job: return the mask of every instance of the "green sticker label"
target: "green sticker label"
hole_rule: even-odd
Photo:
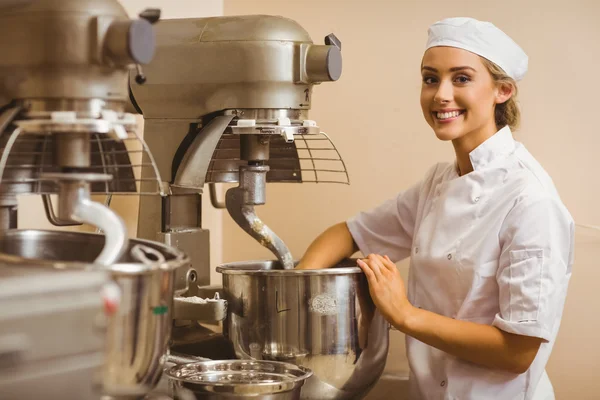
[[[152,311],[154,315],[162,315],[167,313],[168,311],[168,306],[162,305],[163,306],[158,306],[153,308]]]

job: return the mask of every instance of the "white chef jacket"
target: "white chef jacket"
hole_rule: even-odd
[[[361,253],[388,255],[394,262],[411,256],[408,284],[408,298],[412,305],[452,318],[496,326],[506,332],[542,338],[543,342],[529,370],[522,375],[483,367],[462,360],[407,336],[406,345],[410,370],[410,400],[455,399],[554,400],[553,390],[545,370],[559,328],[573,261],[574,239],[574,221],[561,201],[550,177],[522,144],[515,141],[509,128],[504,127],[469,154],[474,171],[463,176],[458,175],[455,163],[436,164],[419,183],[370,211],[360,213],[346,222]]]

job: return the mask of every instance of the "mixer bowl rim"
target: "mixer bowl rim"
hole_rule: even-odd
[[[178,249],[158,242],[135,238],[129,238],[128,242],[136,244],[142,244],[159,250],[172,256],[173,258],[161,263],[154,263],[151,265],[146,265],[140,262],[118,262],[107,267],[97,265],[92,262],[80,261],[71,261],[51,260],[39,258],[24,257],[2,252],[0,249],[0,263],[17,264],[29,263],[39,266],[52,266],[59,269],[80,268],[106,269],[112,273],[128,275],[135,274],[151,273],[158,270],[163,271],[172,271],[190,262],[189,257]],[[87,237],[91,237],[95,238],[103,236],[102,234],[83,232],[63,231],[36,229],[12,229],[0,233],[0,241],[8,237],[19,237],[23,238],[41,236],[61,236],[65,238],[72,237],[76,238]]]
[[[283,270],[285,269],[262,269],[260,265],[266,266],[279,262],[275,260],[251,260],[249,261],[241,261],[221,264],[216,267],[216,271],[224,275],[245,275],[268,276],[308,276],[331,275],[342,275],[363,274],[362,270],[358,267],[336,267],[325,269],[299,270],[295,269]]]

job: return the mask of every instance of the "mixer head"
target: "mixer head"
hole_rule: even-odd
[[[307,32],[295,21],[278,16],[250,15],[244,16],[167,20],[157,23],[157,51],[155,59],[144,69],[149,81],[143,85],[136,84],[130,71],[131,98],[133,107],[144,116],[144,138],[155,156],[160,175],[167,180],[169,195],[161,202],[141,198],[138,232],[142,237],[153,238],[159,232],[172,236],[200,227],[197,195],[202,194],[206,183],[210,184],[211,194],[216,193],[213,183],[239,183],[238,187],[229,189],[224,205],[211,196],[215,207],[227,208],[233,219],[247,232],[274,252],[283,264],[292,266],[291,257],[284,243],[255,215],[254,206],[265,203],[265,182],[324,182],[349,183],[345,165],[333,143],[308,116],[314,85],[339,79],[342,67],[341,42],[332,34],[327,36],[323,45],[313,43]]]
[[[201,193],[205,183],[236,182],[239,168],[258,155],[252,152],[260,147],[245,143],[261,142],[258,158],[270,167],[267,177],[268,182],[290,182],[325,181],[348,183],[346,169],[335,147],[308,116],[314,84],[340,79],[342,66],[341,43],[333,34],[326,36],[324,45],[314,44],[307,32],[295,21],[282,17],[263,15],[166,20],[157,23],[157,50],[155,59],[145,69],[149,81],[143,85],[135,84],[130,78],[131,96],[134,107],[145,117],[144,137],[155,154],[161,176],[168,178],[174,192],[189,191]]]

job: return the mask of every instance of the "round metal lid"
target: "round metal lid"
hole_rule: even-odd
[[[14,229],[0,232],[0,262],[12,265],[47,267],[63,269],[76,268],[83,269],[94,266],[93,262],[103,248],[105,239],[104,235],[91,233],[38,230],[31,229],[23,230]],[[189,262],[189,257],[176,248],[156,242],[139,239],[129,239],[127,250],[118,262],[110,266],[110,270],[113,274],[124,275],[135,275],[147,273],[157,270],[173,270]],[[134,247],[140,245],[162,255],[161,259],[144,263],[135,257]]]

